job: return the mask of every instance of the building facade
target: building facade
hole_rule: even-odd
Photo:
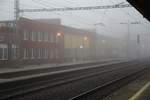
[[[26,64],[35,63],[44,63],[57,62],[61,62],[63,59],[63,41],[64,35],[63,37],[63,32],[60,32],[59,29],[60,29],[59,25],[49,24],[40,22],[27,19],[23,18],[21,18],[19,23],[20,29],[20,36],[21,38],[20,45],[21,43],[20,48],[21,52],[20,53],[20,57],[24,60]]]
[[[50,24],[37,21],[31,20],[25,18],[21,18],[18,22],[17,25],[18,27],[17,34],[15,29],[14,22],[12,21],[6,21],[0,22],[0,65],[12,64],[13,63],[14,65],[25,64],[35,64],[48,63],[53,62],[51,63],[61,62],[63,61],[63,57],[64,53],[63,48],[63,38],[64,38],[63,34],[64,33],[59,31],[60,27],[60,25]]]
[[[13,24],[11,21],[9,25],[7,21],[7,24],[4,24],[0,23],[0,27],[1,25],[0,30],[0,64],[2,65],[6,65],[7,63],[12,64],[14,63],[12,62],[16,62],[17,58],[19,57],[18,53],[17,53],[19,49],[19,44],[18,46],[16,39],[17,41],[17,35],[16,37],[15,31],[13,27],[10,27],[11,23]]]
[[[78,29],[62,25],[61,25],[59,21],[55,24],[53,23],[51,24],[49,19],[46,23],[46,20],[32,20],[24,18],[20,18],[16,25],[13,21],[8,21],[0,22],[0,65],[8,65],[6,64],[15,65],[36,64],[51,63],[70,62],[90,60],[104,59],[116,57],[120,57],[120,54],[123,58],[124,56],[124,47],[125,47],[122,43],[122,41],[108,37],[100,35],[95,32],[88,31],[83,29]],[[15,28],[16,26],[17,24],[17,28]]]

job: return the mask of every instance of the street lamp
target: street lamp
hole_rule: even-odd
[[[57,33],[56,37],[57,36],[60,37],[61,35],[61,33]]]
[[[83,39],[83,48],[84,52],[83,55],[84,53],[84,58],[87,57],[88,57],[88,39],[90,39],[86,36],[84,36]]]
[[[127,35],[127,40],[126,38],[127,42],[127,57],[131,58],[130,57],[130,25],[133,25],[140,24],[142,23],[137,21],[133,22],[128,22],[130,21],[126,22],[121,22],[120,24],[124,25],[122,24],[127,25],[128,30]]]
[[[62,33],[59,33],[59,31],[56,35],[56,42],[57,44],[61,44],[61,39]],[[59,51],[62,47],[62,45],[60,45],[57,47],[57,51]],[[58,53],[59,52],[55,53],[56,55],[56,59],[58,57]]]
[[[63,34],[58,32],[56,35],[56,42],[59,42],[60,40],[60,38],[62,35]]]
[[[102,43],[105,44],[106,42],[106,40],[102,40]]]
[[[98,22],[100,23],[95,23],[94,26],[95,26],[95,30],[97,35],[96,34],[95,36],[96,39],[97,37],[98,34],[97,34],[98,32],[99,33],[97,29],[99,28],[97,27],[105,28],[107,26],[102,22]],[[95,58],[97,56],[97,52],[98,48],[97,46],[94,46],[94,52],[95,50],[94,55]],[[104,30],[106,29],[101,29],[101,31]],[[96,41],[96,40],[95,39],[95,41]]]
[[[80,45],[80,49],[84,48],[83,47],[83,45]]]
[[[84,39],[84,41],[87,41],[88,39],[89,38],[85,36]]]

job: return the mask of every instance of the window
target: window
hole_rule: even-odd
[[[38,47],[36,51],[37,51],[37,57],[39,60],[40,56],[40,49]]]
[[[41,53],[41,58],[44,58],[44,55],[45,49],[43,48],[42,47],[40,53],[41,51],[40,55]]]
[[[44,33],[44,41],[47,42],[49,41],[49,33]]]
[[[43,50],[43,58],[46,59],[48,58],[48,50],[49,49],[45,48]]]
[[[59,37],[56,36],[55,42],[58,43],[59,41]]]
[[[55,58],[58,58],[58,51],[59,50],[55,49]]]
[[[33,54],[35,59],[37,55],[37,50],[36,52],[37,48],[33,48]]]
[[[46,40],[44,40],[45,38],[45,33],[43,32],[41,32],[41,40],[44,41]]]
[[[34,54],[36,58],[39,58],[38,48],[33,49],[35,50]]]
[[[4,59],[3,58],[3,48],[0,47],[0,60]]]
[[[12,45],[12,52],[11,50],[12,54],[12,58],[15,59],[17,58],[17,49],[18,49],[17,45],[13,44]]]
[[[38,41],[40,41],[40,32],[36,33],[38,34]]]
[[[31,32],[31,40],[33,41],[34,34],[35,33]]]
[[[50,58],[53,59],[54,57],[54,50],[52,48],[50,51]]]
[[[23,34],[23,39],[25,40],[29,40],[29,33],[26,31],[24,31]]]
[[[45,56],[47,59],[48,57],[48,49],[46,47]]]
[[[42,48],[38,48],[37,51],[38,55],[38,59],[41,59],[42,57]]]
[[[48,34],[48,41],[51,42],[50,36],[52,35],[50,34]]]
[[[36,33],[32,31],[31,34],[31,39],[32,41],[36,41]]]
[[[43,33],[39,32],[38,32],[38,41],[42,41],[43,35]]]
[[[39,49],[40,57],[41,59],[42,57],[42,48]]]
[[[0,36],[0,42],[3,41],[4,41],[5,37],[4,36]]]
[[[34,48],[31,48],[31,59],[34,59]]]
[[[29,48],[24,48],[24,59],[28,59],[29,57]]]
[[[50,33],[49,36],[49,40],[52,44],[54,41],[54,37],[52,33]]]
[[[8,45],[6,44],[0,44],[0,60],[8,60]]]
[[[35,59],[36,58],[36,48],[31,48],[31,59]],[[37,54],[38,54],[38,51],[37,51]],[[37,50],[39,50],[37,49]]]

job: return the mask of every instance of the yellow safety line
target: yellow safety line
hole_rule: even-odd
[[[137,93],[130,98],[128,99],[131,100],[136,100],[146,89],[150,86],[150,82],[149,82],[141,88]]]

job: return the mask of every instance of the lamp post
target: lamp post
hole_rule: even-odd
[[[137,41],[138,51],[137,50],[139,61],[141,58],[141,50],[139,49],[141,49],[140,45],[141,37],[138,33],[137,37]]]
[[[59,42],[61,37],[62,37],[62,33],[59,33],[59,31],[56,35],[56,42]]]
[[[121,24],[124,25],[122,24],[127,25],[127,31],[128,29],[127,34],[126,40],[127,42],[127,56],[129,59],[131,55],[130,54],[130,48],[131,50],[130,45],[130,36],[131,38],[130,33],[130,25],[135,25],[140,24],[142,23],[135,21],[137,22],[128,22],[130,21],[126,22],[128,23],[124,22],[119,23]],[[139,53],[139,52],[138,51],[138,53]]]
[[[144,53],[145,51],[144,50],[145,50],[145,47],[149,47],[144,45],[145,40],[144,37],[146,37],[149,38],[150,36],[149,34],[141,34],[141,35],[140,34],[137,35],[138,54],[139,54],[138,57],[139,57],[139,62],[143,56],[144,57],[143,55],[144,55]],[[144,41],[141,42],[141,40],[144,40]],[[147,52],[146,55],[147,55]],[[142,38],[143,38],[143,39]],[[142,42],[143,42],[143,43]]]
[[[57,44],[58,44],[62,43],[59,41],[61,41],[62,33],[58,32],[56,35],[56,40]],[[59,53],[58,50],[61,50],[61,45],[60,45],[58,46],[57,47],[57,51],[55,51],[55,54],[56,58],[57,58],[59,54],[57,53]]]
[[[130,27],[129,20],[126,24],[126,22],[122,22],[119,24],[126,25],[127,25],[127,37],[126,35],[127,46],[125,47],[127,47],[126,51],[127,50],[126,56],[128,57],[126,58],[130,58]]]
[[[99,49],[98,51],[99,47],[98,45],[98,41],[99,37],[98,39],[99,35],[98,37],[98,32],[97,29],[99,25],[99,27],[103,27],[103,28],[107,26],[103,23],[101,22],[97,23],[94,24],[96,33],[94,37],[96,39],[94,41],[96,45],[94,45],[93,49],[94,47],[94,57],[96,60],[98,56],[99,58],[99,52],[98,54]]]
[[[88,43],[88,37],[86,36],[82,39],[84,40],[83,45],[85,54],[84,52],[84,57],[86,60],[86,57],[88,57],[88,52],[87,49],[88,51],[88,46],[87,41]],[[86,55],[87,55],[87,56],[86,56]]]

